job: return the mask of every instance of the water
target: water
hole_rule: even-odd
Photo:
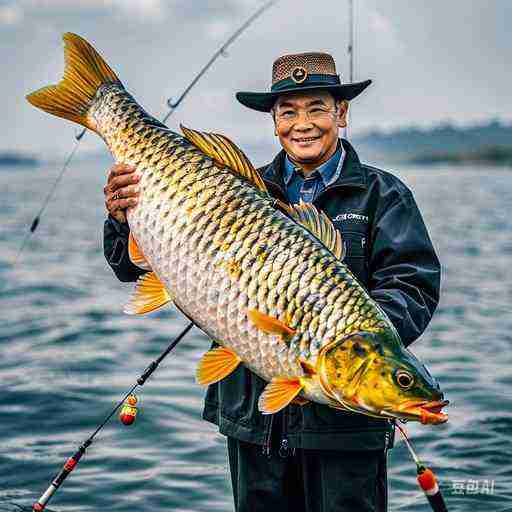
[[[120,312],[132,286],[118,282],[102,257],[102,239],[104,170],[109,161],[74,163],[17,267],[10,264],[58,166],[0,169],[1,202],[0,207],[0,383],[0,510],[17,510],[38,498],[62,465],[145,368],[187,323],[172,307],[149,317],[131,318]],[[426,333],[412,346],[416,354],[427,363],[452,403],[449,424],[435,427],[408,424],[419,454],[437,470],[450,511],[512,512],[512,373],[511,330],[512,277],[509,269],[512,255],[512,173],[504,168],[438,167],[395,171],[413,190],[443,264],[442,301]],[[208,341],[194,329],[161,366],[139,394],[141,409],[135,426],[125,427],[115,420],[105,428],[50,504],[57,511],[226,511],[233,510],[224,438],[200,418],[204,390],[194,382],[194,369]],[[430,510],[416,484],[414,467],[402,442],[389,455],[390,511],[425,511]]]

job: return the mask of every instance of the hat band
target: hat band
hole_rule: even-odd
[[[306,80],[300,83],[298,83],[291,78],[284,79],[277,82],[271,86],[271,92],[277,92],[284,89],[295,88],[299,89],[305,86],[311,87],[316,85],[320,86],[331,85],[341,85],[340,79],[338,75],[312,74],[307,76]]]

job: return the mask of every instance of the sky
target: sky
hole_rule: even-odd
[[[52,117],[32,107],[24,98],[27,93],[61,79],[63,68],[62,33],[69,31],[82,35],[102,54],[127,88],[148,112],[160,118],[166,113],[166,98],[179,96],[198,71],[234,30],[263,3],[258,0],[0,0],[0,60],[2,67],[0,90],[3,106],[0,124],[0,150],[28,151],[46,157],[63,155],[70,150],[77,127],[68,121]],[[351,103],[351,128],[353,136],[372,129],[388,130],[405,126],[430,126],[446,122],[461,124],[481,123],[494,118],[512,122],[512,101],[510,76],[512,0],[415,0],[354,0],[355,22],[354,55],[355,81],[371,78],[374,82],[365,92]],[[179,122],[199,130],[224,133],[242,146],[276,145],[270,116],[242,107],[233,96],[238,90],[264,91],[270,88],[272,62],[282,54],[308,51],[324,51],[333,54],[343,81],[349,82],[348,37],[348,0],[281,0],[257,20],[229,49],[227,56],[220,58],[192,91],[167,124],[172,129],[177,129]],[[83,141],[83,151],[98,151],[103,144],[96,135],[88,135]]]

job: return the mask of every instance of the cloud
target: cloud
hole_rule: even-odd
[[[21,4],[32,12],[43,11],[53,11],[55,14],[60,13],[74,13],[79,14],[79,11],[105,11],[110,14],[120,17],[124,17],[128,16],[141,21],[163,21],[166,16],[166,2],[163,0],[75,0],[71,2],[68,0],[22,0]]]
[[[402,50],[403,46],[391,21],[390,18],[383,15],[376,10],[371,10],[369,13],[369,23],[370,29],[374,32],[376,39],[378,39],[380,48],[384,47],[389,50],[393,49],[399,52]]]
[[[122,12],[130,16],[136,16],[149,21],[162,21],[166,18],[164,4],[161,0],[105,0],[104,3],[108,6],[114,9],[119,9],[119,12]]]
[[[17,25],[22,21],[23,17],[23,10],[19,6],[12,4],[8,4],[6,5],[0,5],[0,25]]]

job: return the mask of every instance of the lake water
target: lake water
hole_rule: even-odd
[[[0,388],[0,510],[16,511],[37,499],[63,464],[146,367],[188,323],[173,307],[148,317],[132,318],[121,312],[132,286],[118,282],[102,256],[102,240],[104,171],[109,161],[73,163],[17,266],[11,264],[23,236],[58,170],[58,165],[35,168],[0,168]],[[512,173],[509,168],[440,167],[397,169],[393,171],[412,187],[443,266],[441,302],[427,331],[412,347],[439,381],[451,403],[449,423],[436,427],[407,424],[418,453],[436,469],[450,512],[512,512]],[[115,419],[99,435],[79,465],[52,500],[50,509],[60,511],[233,511],[224,438],[200,417],[204,390],[194,382],[194,368],[209,342],[194,329],[167,359],[139,393],[141,408],[136,424],[125,428]],[[400,440],[389,456],[390,511],[430,511],[415,481],[415,467]]]

